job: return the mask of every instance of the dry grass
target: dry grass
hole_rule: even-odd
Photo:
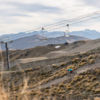
[[[53,72],[51,69],[50,71],[44,70],[40,67],[39,67],[36,69],[30,68],[26,69],[21,72],[18,72],[9,74],[3,78],[2,82],[4,83],[4,89],[3,90],[1,86],[0,96],[0,100],[9,100],[8,98],[10,97],[10,100],[15,100],[17,96],[17,100],[32,100],[34,98],[38,100],[43,100],[43,99],[45,97],[54,96],[58,96],[63,98],[64,96],[69,94],[69,95],[73,94],[78,95],[84,95],[86,96],[88,94],[96,94],[100,93],[100,84],[99,86],[100,81],[98,77],[99,75],[100,77],[100,69],[96,69],[93,71],[89,71],[76,76],[72,79],[69,83],[66,81],[57,85],[55,85],[49,88],[38,90],[34,91],[34,86],[35,87],[41,85],[39,84],[44,84],[54,80],[57,79],[58,79],[67,75],[67,69],[72,68],[73,70],[77,70],[79,68],[88,64],[92,64],[95,63],[96,56],[94,54],[83,57],[77,57],[71,60],[69,64],[68,64],[65,62],[63,62],[59,64],[52,64],[51,67],[53,68]],[[10,87],[10,92],[4,90],[6,87]],[[33,90],[28,90],[32,88],[33,88]],[[44,100],[48,100],[47,98]],[[10,85],[6,84],[9,83]],[[62,98],[61,100],[63,100]],[[13,76],[15,77],[12,77]]]
[[[69,95],[67,94],[72,95],[70,94],[74,95],[77,95],[84,96],[84,98],[89,97],[89,95],[94,94],[92,95],[99,94],[100,94],[100,86],[99,82],[100,84],[99,76],[96,76],[96,74],[99,74],[100,76],[100,69],[96,69],[93,71],[89,71],[81,74],[74,77],[72,81],[68,83],[64,83],[64,82],[59,84],[56,86],[57,85],[50,87],[52,88],[45,89],[47,90],[43,89],[42,92],[44,93],[43,91],[47,92],[49,96],[50,94],[57,95],[62,95],[64,94]],[[95,75],[93,74],[96,73]]]
[[[6,91],[3,87],[0,87],[0,100],[9,100],[9,93],[7,92]]]

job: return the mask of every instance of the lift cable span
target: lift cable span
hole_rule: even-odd
[[[99,18],[100,16],[100,11],[97,11],[86,15],[78,16],[80,17],[72,18],[67,20],[63,20],[52,24],[46,25],[41,26],[47,30],[57,29],[57,27],[60,28],[58,27],[63,27],[67,25],[65,24],[71,24],[69,25],[79,23],[87,20],[93,18],[97,18],[99,14]],[[41,27],[38,27],[32,30],[26,31],[23,32],[29,33],[35,31],[41,30]],[[55,29],[55,27],[56,27],[56,28]]]

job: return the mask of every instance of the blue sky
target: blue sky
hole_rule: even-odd
[[[97,11],[99,11],[100,9],[100,2],[97,1],[99,0],[0,0],[0,36],[1,34],[10,33],[15,33],[28,30],[31,30],[35,28],[40,26],[57,22],[62,20],[67,19],[73,18],[78,16],[83,15]],[[100,30],[99,27],[100,26],[99,22],[100,20],[96,21],[91,21],[92,24],[89,24],[89,22],[86,26],[84,25],[77,25],[72,27],[72,30],[78,30],[88,28],[93,29]]]

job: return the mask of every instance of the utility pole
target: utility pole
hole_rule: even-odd
[[[9,60],[9,54],[8,43],[7,42],[3,43],[5,44],[6,52],[6,59],[7,65],[8,71],[10,66],[9,63],[10,65]]]
[[[2,44],[4,44],[5,48],[5,53],[4,64],[5,62],[4,67],[6,66],[8,71],[10,67],[9,56],[9,52],[8,43],[12,43],[14,41],[7,41],[9,42],[3,41],[0,42]]]

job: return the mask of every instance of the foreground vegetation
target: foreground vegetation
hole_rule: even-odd
[[[69,62],[66,61],[58,63],[54,63],[48,66],[40,67],[42,66],[33,66],[29,68],[24,69],[20,71],[16,71],[14,68],[14,73],[12,70],[7,73],[1,73],[0,76],[1,77],[0,84],[0,90],[1,88],[0,97],[1,97],[0,100],[53,100],[49,98],[53,98],[55,100],[68,100],[66,99],[73,100],[81,100],[91,98],[98,97],[96,96],[100,95],[100,68],[96,68],[95,65],[97,63],[99,63],[100,56],[99,55],[99,49],[95,49],[86,53],[80,54],[73,56]],[[62,81],[58,82],[54,84],[49,85],[46,87],[42,87],[49,83],[64,77],[69,77],[67,78],[66,78]],[[70,76],[69,75],[68,71],[66,70],[70,68],[72,68],[73,69],[75,73]],[[89,69],[88,70],[78,73],[76,72],[82,71],[80,70],[86,68],[87,65]],[[90,66],[94,66],[95,68],[94,68]],[[89,99],[91,100],[93,99]]]

